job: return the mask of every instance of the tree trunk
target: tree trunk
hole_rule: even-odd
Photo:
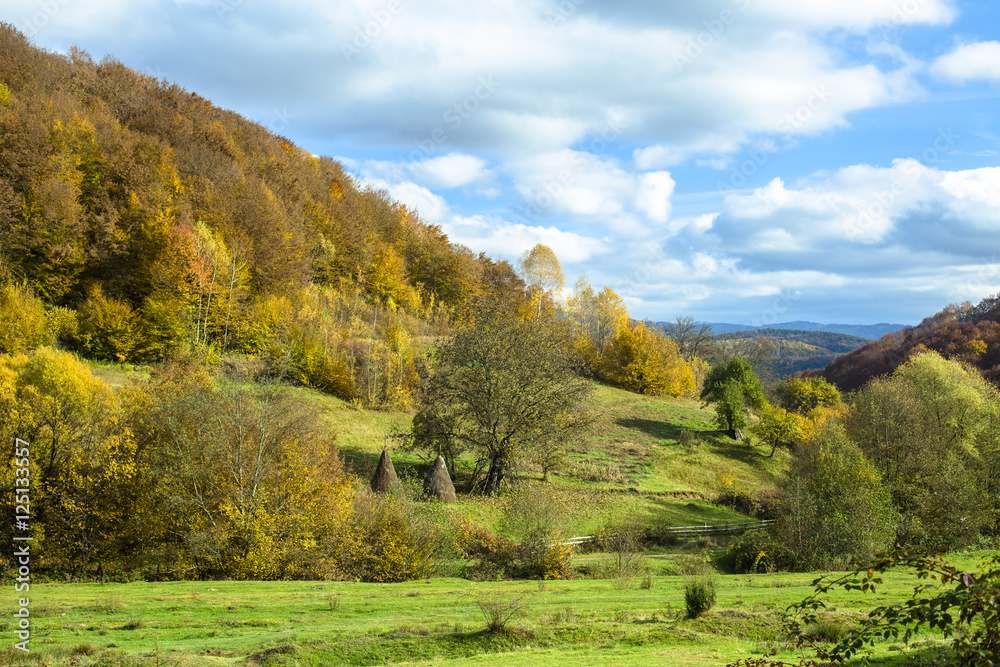
[[[496,495],[500,493],[505,480],[507,464],[506,457],[499,453],[491,456],[489,469],[487,475],[483,491],[485,495]]]

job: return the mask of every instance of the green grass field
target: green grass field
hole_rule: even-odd
[[[397,584],[367,584],[347,582],[188,582],[112,584],[42,584],[31,588],[32,651],[25,659],[9,652],[0,654],[0,664],[49,665],[260,665],[542,665],[553,664],[648,665],[716,665],[777,649],[786,660],[797,655],[782,628],[782,610],[810,593],[813,574],[719,575],[717,605],[700,619],[684,619],[684,575],[655,575],[648,579],[583,579],[566,581],[477,583],[451,577]],[[914,581],[892,575],[875,596],[840,593],[831,597],[830,625],[849,625],[870,604],[905,597]],[[519,601],[524,611],[508,634],[488,634],[477,600],[485,597],[507,602]],[[906,648],[899,642],[879,645],[873,656],[881,662],[920,652],[926,645],[923,641]],[[12,622],[0,622],[3,632],[12,636]]]
[[[606,554],[579,554],[573,559],[580,576],[569,581],[477,583],[444,575],[459,573],[461,563],[447,562],[437,578],[400,584],[311,581],[293,582],[41,583],[31,588],[32,650],[27,655],[14,651],[14,583],[3,583],[0,665],[588,665],[719,665],[775,649],[789,661],[797,656],[782,626],[782,610],[809,594],[814,574],[718,575],[709,564],[708,553],[726,543],[701,539],[643,554],[632,578],[614,577]],[[655,527],[743,521],[748,518],[709,501],[725,486],[754,490],[772,488],[788,462],[784,453],[768,459],[766,449],[732,441],[713,429],[712,412],[691,399],[651,398],[597,385],[591,407],[597,419],[586,441],[573,445],[568,468],[545,482],[529,471],[526,482],[545,486],[566,508],[561,525],[565,536],[592,534],[606,525],[629,523]],[[313,391],[295,389],[304,401],[313,402],[334,429],[349,469],[362,476],[369,475],[388,435],[408,428],[412,413],[370,412]],[[461,517],[502,533],[502,500],[460,494],[458,504],[423,506],[424,513],[445,526]],[[835,595],[827,625],[839,632],[875,602],[905,598],[914,583],[893,576],[876,596]],[[719,593],[715,607],[700,619],[684,618],[684,583],[695,575],[715,577]],[[487,633],[479,602],[524,608],[507,633]],[[412,481],[421,479],[427,461],[419,454],[402,451],[389,440],[398,473]],[[94,371],[115,387],[146,370],[104,365]],[[923,645],[884,644],[874,657],[897,662]],[[678,443],[684,429],[697,437],[691,448]]]

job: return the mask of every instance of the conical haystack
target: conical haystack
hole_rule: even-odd
[[[443,502],[456,502],[456,497],[455,488],[443,458],[439,455],[424,481],[423,488],[425,496],[429,498],[436,498]]]
[[[384,493],[393,492],[398,485],[399,481],[387,448],[385,448],[381,455],[376,469],[371,482],[371,487],[374,492],[379,493]]]

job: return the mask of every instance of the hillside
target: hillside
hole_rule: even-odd
[[[887,333],[904,329],[905,325],[899,324],[881,323],[869,325],[841,324],[823,324],[805,321],[793,321],[789,322],[772,324],[765,327],[727,323],[709,323],[715,333],[720,334],[747,331],[760,331],[764,329],[821,332],[830,332],[874,341]]]
[[[66,57],[36,49],[11,25],[1,24],[0,33],[0,280],[27,284],[47,304],[80,309],[89,299],[122,303],[136,326],[131,342],[110,356],[114,360],[155,360],[175,353],[190,328],[200,332],[200,342],[225,350],[252,352],[259,346],[261,321],[275,317],[275,300],[312,286],[329,288],[348,298],[357,291],[367,302],[397,308],[425,321],[451,312],[477,293],[521,282],[510,266],[451,243],[447,236],[383,192],[362,187],[334,160],[317,155],[192,92],[133,70],[109,57],[98,63],[76,48]]]
[[[919,325],[886,335],[836,359],[824,369],[816,372],[843,390],[852,390],[862,386],[871,378],[891,373],[915,353],[924,350],[933,350],[948,358],[957,359],[979,370],[983,377],[995,385],[1000,386],[1000,299],[991,296],[974,306],[968,303],[949,306],[936,314],[923,320]]]
[[[761,328],[720,334],[716,337],[720,340],[738,340],[763,337],[772,343],[775,360],[773,366],[774,376],[783,377],[808,369],[824,368],[839,356],[863,346],[867,341],[860,337],[823,331],[794,330],[790,329]]]

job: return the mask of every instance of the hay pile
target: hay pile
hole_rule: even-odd
[[[455,488],[443,458],[438,456],[433,466],[424,480],[423,489],[425,496],[429,498],[436,498],[443,502],[456,502],[456,497]]]
[[[390,493],[395,491],[399,484],[399,481],[387,448],[385,448],[381,455],[376,469],[371,482],[371,487],[374,492],[379,493]]]

